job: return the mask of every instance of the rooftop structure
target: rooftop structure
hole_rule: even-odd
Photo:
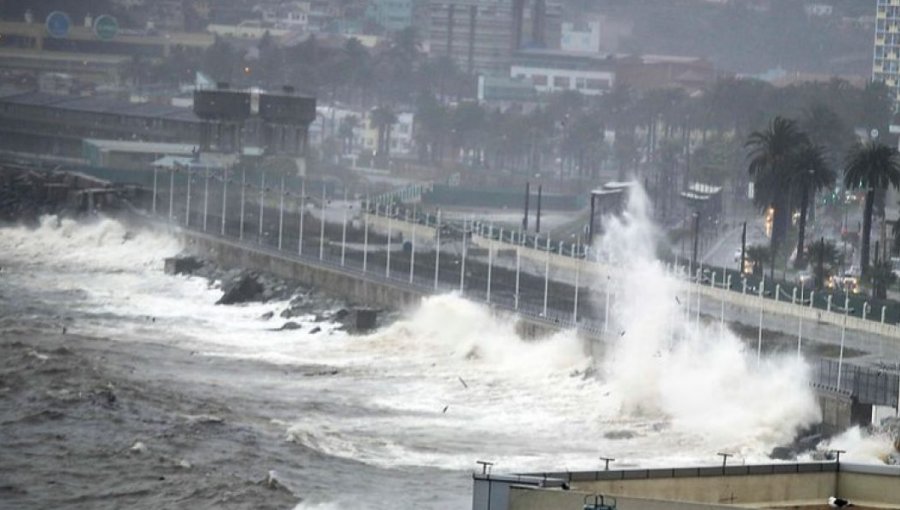
[[[510,70],[511,77],[530,81],[536,90],[543,92],[555,92],[569,90],[578,91],[586,95],[598,95],[607,92],[613,88],[616,75],[617,60],[611,55],[602,55],[595,53],[581,53],[557,50],[531,49],[515,52]]]
[[[883,82],[890,88],[895,104],[895,111],[900,103],[900,0],[877,0],[876,25],[873,66],[873,80]]]

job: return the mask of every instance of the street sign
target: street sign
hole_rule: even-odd
[[[59,11],[53,11],[47,16],[45,24],[49,35],[54,38],[63,38],[67,37],[71,26],[71,21],[69,17],[66,13]]]
[[[97,37],[102,40],[111,40],[116,36],[119,27],[116,19],[109,15],[101,15],[95,20],[93,28]]]

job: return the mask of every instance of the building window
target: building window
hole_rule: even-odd
[[[597,90],[607,90],[610,88],[610,84],[609,80],[603,79],[587,79],[587,85],[586,83],[588,89]]]
[[[568,89],[570,86],[570,78],[565,76],[557,76],[553,78],[553,84],[554,88],[564,88]]]
[[[548,82],[548,79],[546,75],[533,75],[531,79],[532,79],[532,83],[536,86],[546,86]]]

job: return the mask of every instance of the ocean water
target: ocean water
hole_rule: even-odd
[[[397,321],[368,336],[350,336],[327,322],[320,333],[310,334],[314,316],[300,317],[301,331],[276,331],[285,302],[216,306],[222,290],[204,279],[163,274],[163,259],[181,252],[179,242],[164,233],[136,230],[108,217],[82,221],[46,217],[38,228],[8,227],[0,229],[0,303],[5,331],[47,332],[65,325],[68,333],[106,339],[110,351],[126,351],[138,357],[140,367],[159,375],[142,380],[149,387],[185,391],[197,399],[217,404],[223,418],[263,442],[255,452],[226,437],[219,443],[230,463],[258,467],[260,477],[271,469],[297,499],[296,508],[468,508],[471,503],[471,475],[478,459],[494,462],[495,472],[598,469],[600,456],[615,457],[614,467],[717,464],[717,452],[732,452],[736,463],[765,461],[772,447],[790,441],[798,428],[817,422],[819,413],[805,376],[809,366],[795,355],[758,359],[737,337],[717,324],[696,323],[686,316],[684,291],[650,255],[659,236],[649,217],[645,197],[637,192],[623,218],[607,220],[607,232],[598,245],[615,247],[606,253],[629,277],[614,282],[617,298],[611,314],[614,336],[603,359],[592,359],[593,350],[569,331],[538,341],[526,341],[515,335],[514,320],[451,294],[430,297]],[[173,369],[169,358],[157,355],[161,348],[187,354],[189,370]],[[202,466],[208,459],[199,453],[193,463]],[[274,310],[275,319],[263,320],[261,315]]]

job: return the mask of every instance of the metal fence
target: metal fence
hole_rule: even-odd
[[[454,291],[467,298],[516,315],[537,324],[563,329],[576,329],[598,339],[606,332],[607,312],[599,316],[575,275],[575,286],[551,278],[550,254],[571,257],[578,267],[599,257],[586,246],[569,245],[498,229],[479,222],[464,221],[448,224],[435,215],[414,218],[412,222],[437,227],[430,236],[404,239],[391,233],[375,232],[365,214],[351,222],[358,212],[346,203],[337,220],[328,217],[329,190],[324,188],[314,197],[302,181],[289,181],[257,174],[259,183],[249,183],[245,172],[237,170],[227,174],[162,172],[154,176],[154,187],[146,208],[159,218],[195,231],[246,245],[250,248],[347,273],[358,278],[407,287],[423,295]],[[832,391],[849,392],[863,402],[884,405],[897,405],[899,376],[829,360],[822,360],[810,384]],[[531,245],[547,253],[543,276],[539,276],[520,270],[518,250],[515,271],[495,266],[492,261],[497,250]],[[766,283],[742,277],[735,271],[698,269],[699,279],[705,284],[745,293],[764,291]],[[473,232],[492,240],[487,263],[468,256],[469,240]],[[762,295],[784,301],[788,295],[801,306],[805,298],[813,297],[806,306],[817,306],[816,297],[777,286]],[[390,204],[370,204],[366,212],[385,215],[399,223],[412,215]],[[847,310],[832,309],[837,312],[851,313]],[[826,306],[834,306],[830,298]]]
[[[898,406],[898,392],[900,392],[900,375],[882,370],[858,366],[845,363],[841,365],[837,361],[829,359],[820,359],[813,378],[813,384],[817,387],[828,391],[847,394],[861,403],[894,407]]]

